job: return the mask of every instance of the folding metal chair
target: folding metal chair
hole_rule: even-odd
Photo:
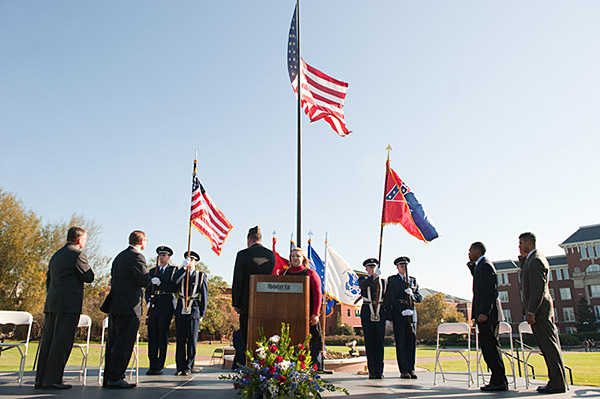
[[[136,342],[133,349],[133,357],[131,366],[126,370],[126,373],[129,373],[129,377],[130,381],[133,377],[134,372],[135,374],[135,383],[139,383],[139,339],[140,335],[138,331],[136,339]],[[106,353],[105,352],[105,348],[106,344],[105,339],[105,331],[108,329],[109,317],[106,317],[103,321],[102,329],[100,357],[99,365],[98,384],[101,385],[102,383],[102,377],[104,369],[103,365]]]
[[[529,348],[526,352],[523,335],[526,334],[533,335],[532,328],[525,320],[519,324],[519,335],[521,343],[521,350],[523,354],[523,364],[526,387],[527,389],[529,388],[530,380],[535,380],[535,377],[549,377],[544,374],[530,374],[529,368],[529,364],[530,358],[532,354],[536,354],[543,355],[540,349]],[[562,356],[560,341],[558,334],[557,333],[556,337],[561,358],[563,365],[563,372],[566,378],[566,371],[564,367],[564,360]],[[565,377],[566,390],[569,390],[569,385]],[[540,381],[543,385],[547,382],[542,380]]]
[[[224,361],[224,352],[223,348],[216,348],[213,352],[212,357],[211,355],[210,365],[212,365],[216,358],[220,362]]]
[[[504,349],[501,348],[501,354],[507,358],[511,367],[512,375],[510,374],[506,373],[507,377],[512,376],[514,389],[518,388],[517,387],[515,369],[515,365],[514,348],[512,336],[512,328],[510,324],[506,322],[499,322],[499,339],[501,339],[503,335],[507,335],[510,343],[510,350]],[[476,333],[477,367],[477,384],[479,387],[479,382],[480,376],[483,386],[486,382],[485,377],[486,376],[491,374],[483,371],[483,355],[479,345],[479,333],[477,325],[475,328]]]
[[[438,326],[437,332],[436,355],[434,370],[434,379],[433,384],[436,385],[436,378],[438,373],[437,368],[439,363],[439,372],[442,376],[444,382],[451,379],[446,378],[446,374],[466,374],[469,388],[473,379],[470,367],[471,335],[471,327],[466,323],[443,323]],[[442,366],[440,359],[440,354],[443,352],[459,353],[467,363],[467,372],[444,372]],[[467,342],[466,348],[440,348],[440,337],[443,335],[450,335],[453,334],[466,334]]]
[[[87,371],[88,358],[89,352],[89,343],[90,339],[91,329],[92,322],[90,317],[82,314],[79,319],[77,328],[86,328],[86,339],[85,343],[74,343],[72,348],[79,348],[81,352],[82,358],[81,364],[78,370],[65,370],[65,373],[74,372],[78,374],[77,380],[81,381],[83,376],[83,385],[86,385]]]
[[[20,311],[0,311],[0,325],[6,325],[11,324],[16,326],[23,325],[27,325],[27,334],[25,342],[12,342],[6,343],[4,342],[0,343],[0,349],[3,350],[6,348],[16,347],[19,351],[21,359],[18,374],[18,382],[19,386],[22,386],[23,377],[28,347],[31,331],[33,321],[33,317],[31,313]]]

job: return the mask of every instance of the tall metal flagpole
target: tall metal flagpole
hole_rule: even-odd
[[[182,312],[183,312],[188,308],[189,294],[188,290],[189,284],[189,270],[186,265],[185,291],[184,296],[185,294],[184,301]],[[192,224],[191,214],[190,215],[188,237],[187,255],[186,258],[190,258],[191,248]],[[195,154],[193,170],[192,187],[192,207],[193,205],[194,176],[195,178],[197,171],[197,163],[198,151],[196,150]],[[189,211],[191,212],[191,207]]]
[[[378,268],[380,267],[381,263],[382,244],[383,234],[383,230],[384,226],[383,219],[385,208],[386,191],[385,191],[387,186],[388,180],[387,161],[388,163],[390,159],[390,152],[392,149],[390,145],[386,146],[387,153],[388,151],[387,156],[385,176],[383,199],[382,213],[380,233],[379,248],[378,261],[379,263]]]
[[[302,133],[301,118],[302,114],[301,97],[301,75],[302,77],[300,50],[300,19],[299,0],[297,0],[296,9],[296,24],[297,46],[297,63],[298,77],[297,90],[298,94],[297,99],[297,227],[296,235],[299,239],[297,245],[301,248],[302,226],[302,173],[301,175],[302,167]]]

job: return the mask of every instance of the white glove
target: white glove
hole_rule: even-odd
[[[183,267],[187,267],[191,262],[191,257],[190,259],[189,257],[185,259],[183,265]]]
[[[414,312],[410,309],[405,309],[402,313],[401,312],[402,316],[412,316]]]
[[[381,270],[378,266],[377,268],[375,268],[374,274],[379,277],[381,274]]]
[[[156,277],[154,277],[151,279],[151,283],[155,286],[159,286],[161,285],[161,281],[160,278]]]
[[[151,303],[149,302],[147,302],[147,308],[150,309],[151,305]]]
[[[385,323],[386,326],[388,326],[392,323],[391,322],[390,320],[386,320]]]
[[[413,292],[411,288],[406,288],[404,291],[406,294],[411,295],[413,294]]]

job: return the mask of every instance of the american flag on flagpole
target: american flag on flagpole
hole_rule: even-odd
[[[312,122],[322,119],[331,126],[333,130],[341,136],[345,136],[352,132],[346,128],[344,114],[343,110],[348,84],[333,78],[313,67],[309,65],[301,58],[301,102],[303,110],[309,117]],[[298,90],[298,40],[296,26],[296,11],[294,11],[289,33],[288,46],[288,70],[292,87],[297,96]]]
[[[223,244],[227,236],[233,227],[225,217],[222,212],[218,209],[202,185],[196,174],[196,170],[194,170],[193,179],[192,199],[191,208],[191,224],[200,232],[208,238],[211,243],[212,250],[218,255],[220,255]]]

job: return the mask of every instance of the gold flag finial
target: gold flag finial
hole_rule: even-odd
[[[392,149],[391,145],[389,143],[387,147],[386,146],[387,154],[387,160],[391,159],[390,158],[390,152]]]

